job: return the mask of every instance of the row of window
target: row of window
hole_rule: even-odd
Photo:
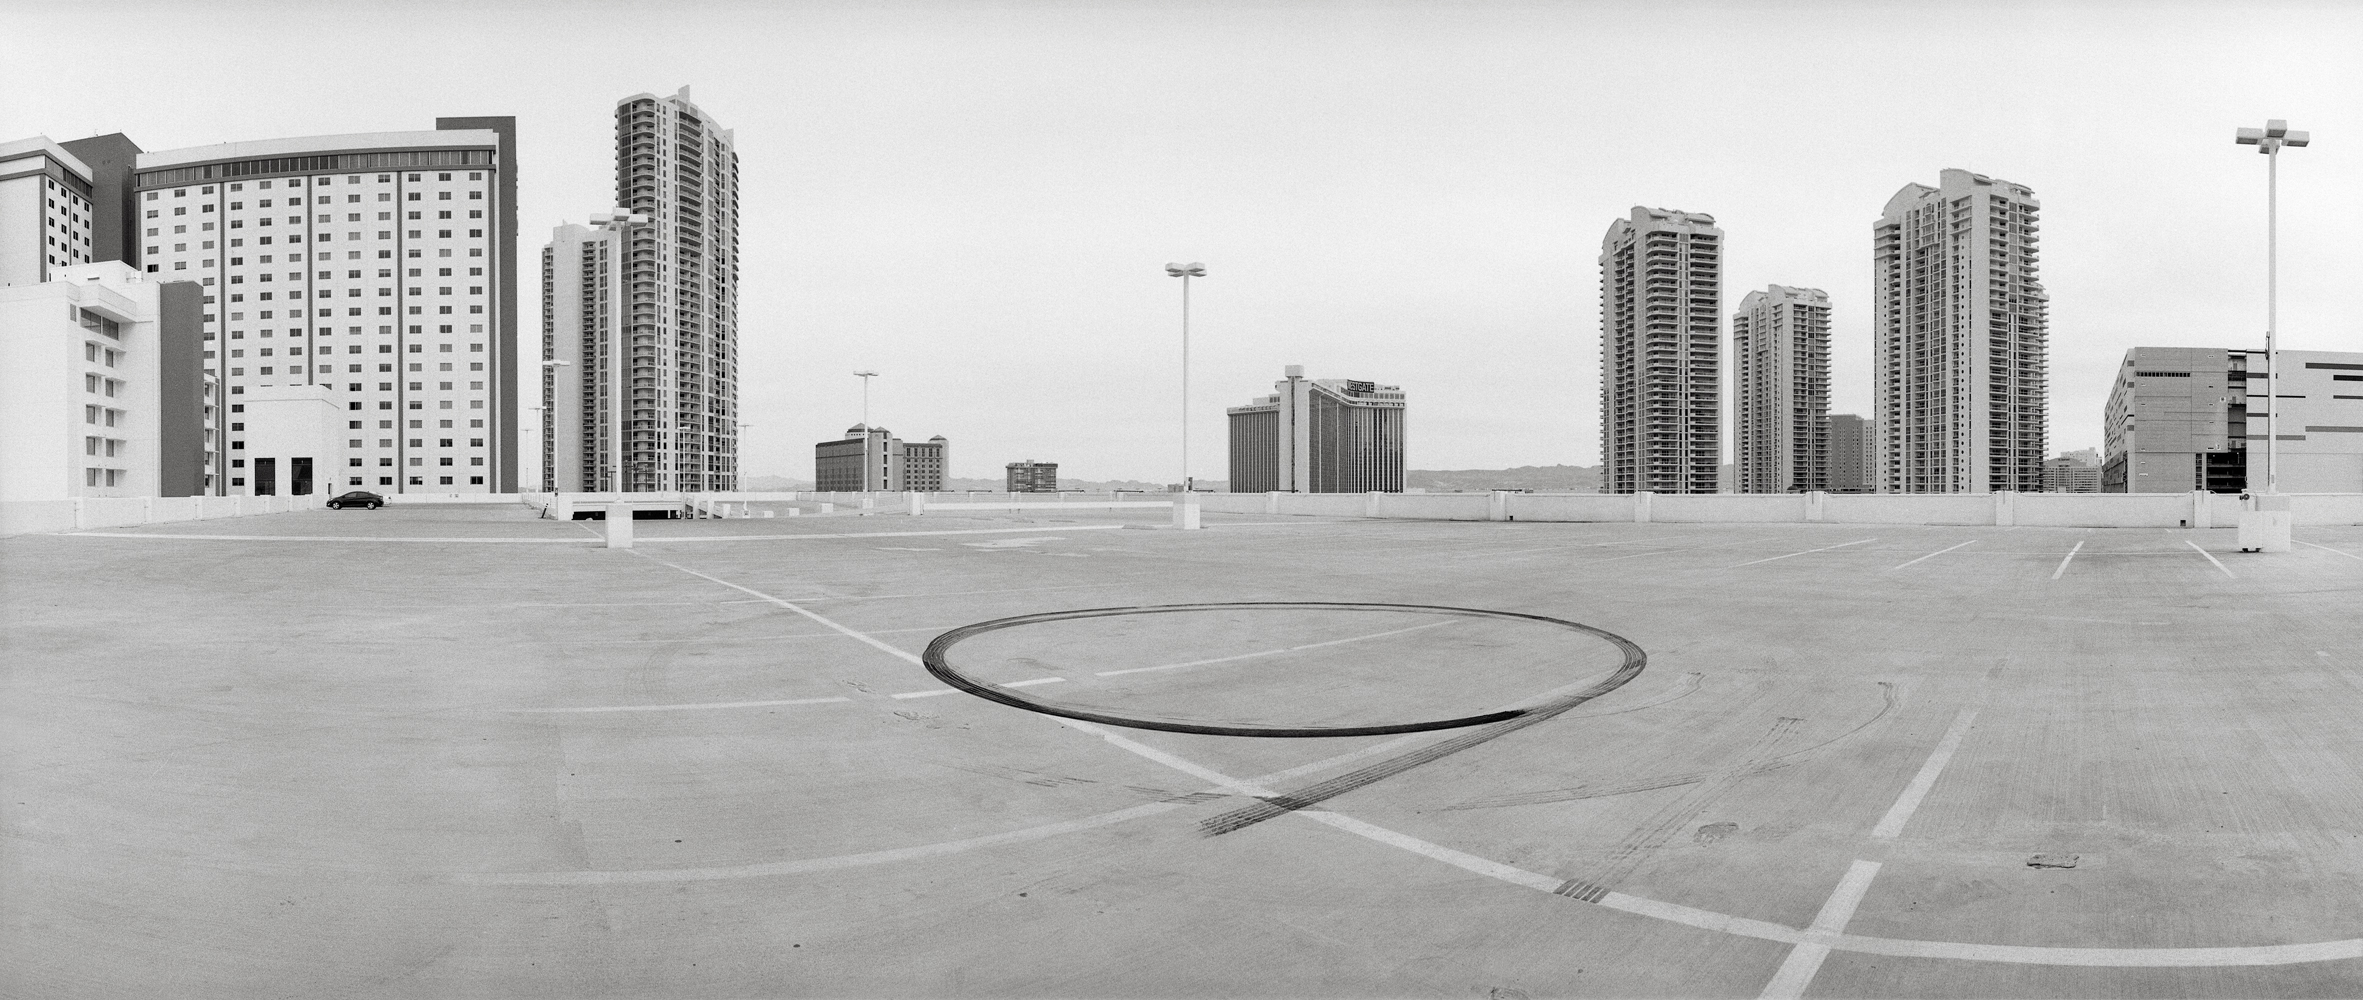
[[[172,270],[189,270],[189,260],[172,261]],[[376,253],[377,259],[391,259],[394,255],[391,249],[381,249]],[[160,261],[146,264],[146,272],[157,273],[162,270]],[[467,256],[474,258],[486,256],[482,247],[469,249]],[[421,249],[413,248],[408,250],[405,256],[414,259],[424,256]],[[442,248],[437,251],[436,257],[449,258],[453,256],[452,249]],[[361,260],[363,251],[349,251],[346,256],[348,260]],[[321,260],[333,259],[333,252],[323,252],[317,256]],[[231,239],[231,247],[243,245],[242,239]],[[261,237],[257,243],[266,244],[271,243],[271,237]],[[444,230],[441,235],[448,238],[450,231]],[[203,266],[211,267],[211,260],[206,260]],[[418,231],[412,231],[412,237],[417,239]],[[472,230],[471,235],[480,235],[480,231]],[[208,240],[205,249],[211,249],[211,244]],[[290,255],[292,259],[301,255]],[[290,242],[297,241],[291,237]]]
[[[284,186],[291,189],[303,186],[306,179],[300,177],[280,179]],[[313,179],[314,187],[330,186],[336,182],[333,176],[321,176]],[[258,190],[270,190],[274,183],[272,179],[253,182]],[[393,183],[393,173],[376,174],[376,183]],[[363,175],[347,175],[345,184],[364,184]],[[438,172],[437,180],[443,182],[454,181],[454,172]],[[228,183],[227,190],[234,193],[243,190],[246,182]],[[188,196],[188,187],[173,189],[170,196],[179,198]],[[467,172],[467,180],[479,181],[483,179],[483,171]],[[420,182],[424,176],[420,173],[407,173],[405,179],[409,182]],[[146,191],[145,200],[158,201],[161,191]],[[215,185],[204,185],[199,190],[199,194],[213,194]]]
[[[128,478],[126,470],[119,469],[90,467],[85,469],[85,485],[89,487],[113,487],[121,485]]]

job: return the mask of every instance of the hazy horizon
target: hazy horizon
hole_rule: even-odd
[[[2363,254],[2345,235],[2363,227],[2363,12],[2335,4],[2034,4],[848,3],[758,4],[353,3],[9,4],[0,55],[0,139],[123,132],[149,150],[288,136],[431,128],[437,116],[518,116],[520,350],[539,343],[537,251],[555,225],[581,221],[613,202],[612,105],[625,95],[692,87],[694,100],[735,132],[742,165],[742,473],[809,479],[813,444],[862,419],[858,369],[875,369],[870,418],[906,438],[950,437],[956,477],[993,478],[1007,461],[1037,457],[1082,480],[1178,479],[1179,283],[1162,273],[1166,261],[1206,262],[1192,289],[1191,472],[1225,479],[1223,409],[1268,392],[1284,365],[1404,387],[1410,467],[1433,470],[1598,464],[1598,243],[1635,204],[1707,212],[1727,232],[1724,314],[1770,283],[1823,288],[1833,297],[1833,411],[1869,415],[1871,227],[1890,194],[1953,166],[2029,185],[2042,203],[2042,278],[2051,297],[2051,453],[2101,445],[2101,411],[2118,361],[2130,346],[2260,347],[2265,319],[2265,162],[2232,134],[2276,116],[2316,137],[2281,164],[2282,346],[2363,351],[2352,303]]]

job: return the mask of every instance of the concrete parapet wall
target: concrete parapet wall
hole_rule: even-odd
[[[1195,493],[1194,500],[1207,513],[1429,520],[1506,520],[1556,522],[1783,523],[1795,522],[2072,527],[2231,527],[2242,506],[2239,496],[2223,494],[1686,494],[1406,493]],[[498,494],[477,494],[454,500],[431,494],[388,498],[403,503],[496,502],[545,507],[559,498],[580,505],[610,501],[706,500],[733,503],[832,505],[838,511],[888,512],[905,509],[912,494],[783,492]],[[1023,493],[959,491],[917,494],[922,508],[952,514],[971,504],[1017,509],[1171,503],[1173,493],[1103,492]],[[2297,525],[2363,525],[2363,494],[2292,494],[2292,514]],[[28,510],[7,515],[21,521],[51,516]]]
[[[321,508],[328,495],[317,494],[304,496],[230,497],[130,497],[0,502],[0,537],[90,529],[139,526],[146,524],[227,518]]]
[[[2243,505],[2237,495],[2213,494],[1627,494],[1550,494],[1510,493],[1499,499],[1508,520],[1558,522],[1783,523],[1805,522],[2078,527],[2231,527]],[[1198,494],[1203,510],[1214,513],[1436,520],[1487,520],[1494,500],[1486,494],[1351,494]],[[2291,500],[2295,523],[2302,525],[2363,525],[2363,494],[2293,494]]]

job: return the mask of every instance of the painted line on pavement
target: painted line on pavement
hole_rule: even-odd
[[[508,713],[527,714],[584,713],[674,711],[828,704],[851,702],[847,697],[812,698],[756,701],[641,705],[534,708],[514,708],[500,710]]]
[[[1009,688],[1019,688],[1065,682],[1067,678],[1061,677],[1045,677],[1004,683],[997,686]]]
[[[745,593],[796,613],[834,631],[862,642],[890,655],[916,666],[925,666],[919,657],[860,631],[855,630],[782,599],[650,556],[634,551],[651,561],[690,575]]]
[[[1750,561],[1735,565],[1728,568],[1739,568],[1793,557],[1808,554],[1823,552],[1876,541],[1880,539],[1875,537],[1850,542]]]
[[[1961,710],[1922,767],[1870,834],[1874,839],[1891,840],[1898,837],[1961,744],[1979,712],[1977,707],[1968,707]]]
[[[2300,540],[2297,543],[2327,551],[2354,559],[2363,560],[2363,556],[2343,550]]]
[[[584,546],[597,544],[602,540],[592,538],[419,537],[371,536],[289,536],[111,532],[85,531],[61,533],[60,537],[86,537],[226,541],[289,542],[421,543],[528,544],[546,544]]]
[[[889,698],[900,700],[906,700],[942,696],[957,693],[955,688],[941,688],[909,692],[889,694]]]
[[[1843,931],[1880,868],[1880,863],[1858,859],[1854,861],[1808,928],[1805,940],[1794,946],[1772,979],[1759,995],[1761,1000],[1799,1000],[1831,950],[1828,940]]]
[[[2293,944],[2199,948],[2083,948],[2002,945],[1864,937],[1820,929],[1821,918],[1808,930],[1613,892],[1605,892],[1595,905],[1703,929],[1796,945],[1812,940],[1829,949],[1875,954],[2025,964],[2107,967],[2206,967],[2289,964],[2363,958],[2363,938]],[[795,874],[957,853],[982,847],[1044,838],[1183,808],[1181,804],[1161,801],[1078,819],[961,840],[860,854],[722,868],[447,874],[438,878],[472,885],[569,885],[664,882]],[[1287,813],[1435,859],[1486,877],[1553,894],[1565,881],[1458,851],[1308,805]],[[1060,724],[1100,736],[1111,744],[1206,780],[1220,790],[1268,796],[1267,784],[1288,772],[1240,780],[1078,720],[1062,720]],[[776,602],[911,661],[915,658],[782,600],[650,557],[655,562]],[[1858,860],[1848,879],[1865,864],[1872,867],[1860,880],[1864,890],[1878,866]],[[1835,892],[1822,911],[1828,916],[1842,895]],[[1848,917],[1861,896],[1858,890],[1844,908]],[[1364,754],[1358,752],[1331,759],[1339,763]]]
[[[2051,577],[2055,581],[2060,579],[2085,542],[2080,539],[2058,565]]]
[[[1290,647],[1194,661],[1095,672],[1094,676],[1105,677],[1171,670],[1265,657],[1356,642],[1452,624],[1454,619],[1369,634]]]
[[[183,534],[84,531],[61,533],[60,537],[89,537],[226,541],[475,544],[538,544],[588,546],[603,544],[603,537],[559,538],[344,536],[296,536]],[[634,544],[844,539],[1020,533],[1059,531],[1116,530],[1126,526],[1118,524],[1103,525],[1031,526],[1023,528],[831,533],[664,537],[646,534],[636,535]]]
[[[1974,539],[1910,560],[1893,568],[1899,570],[1976,543]]]
[[[2223,564],[2212,555],[2192,541],[2186,539],[2186,545],[2198,552],[2228,577],[2236,579],[2238,578]]]

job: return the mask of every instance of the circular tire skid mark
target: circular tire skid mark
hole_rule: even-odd
[[[1325,738],[1393,735],[1482,726],[1497,723],[1541,721],[1610,692],[1637,677],[1646,666],[1647,653],[1628,639],[1592,626],[1539,615],[1481,609],[1421,605],[1341,602],[1219,602],[1068,610],[1015,616],[961,626],[941,634],[927,646],[922,658],[926,669],[949,686],[984,699],[1039,714],[1129,728],[1203,735],[1274,738]],[[1422,614],[1539,623],[1603,639],[1624,654],[1619,668],[1597,684],[1535,704],[1456,718],[1382,725],[1307,727],[1231,726],[1125,716],[1061,706],[971,679],[950,665],[948,653],[960,641],[989,632],[1042,623],[1112,617],[1235,610],[1359,611]]]

